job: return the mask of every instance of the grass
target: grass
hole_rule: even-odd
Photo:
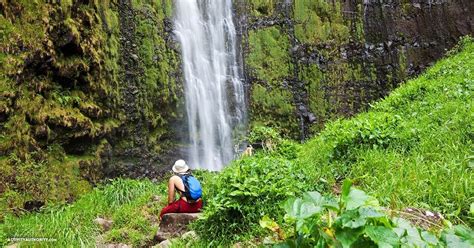
[[[164,195],[165,186],[155,184],[148,180],[115,179],[108,184],[97,187],[92,192],[85,195],[72,204],[51,206],[43,209],[38,213],[25,214],[19,218],[12,215],[6,215],[4,222],[0,226],[0,245],[7,245],[9,238],[49,238],[56,241],[41,243],[41,246],[52,247],[94,247],[96,243],[96,238],[101,232],[100,227],[94,223],[94,219],[100,216],[114,221],[113,229],[103,235],[108,242],[117,242],[125,241],[135,245],[139,245],[152,238],[155,230],[151,220],[145,218],[151,214],[157,214],[159,209],[163,206],[164,202],[150,203],[152,194]],[[136,235],[125,239],[121,234],[127,231]],[[34,246],[39,243],[25,241],[21,245]]]
[[[139,247],[147,247],[151,242],[158,228],[158,217],[161,210],[167,203],[167,182],[155,183],[147,179],[138,180],[117,178],[100,185],[92,190],[92,192],[85,194],[72,204],[57,204],[42,208],[39,212],[17,216],[7,213],[0,225],[0,246],[15,242],[9,242],[10,238],[48,238],[54,241],[40,243],[32,241],[21,242],[22,247],[35,247],[39,246],[44,247],[95,247],[100,244],[123,243]],[[211,188],[207,185],[215,176],[215,172],[199,171],[194,171],[194,175],[202,182],[204,194],[208,195]],[[93,221],[98,217],[114,221],[111,229],[105,232]],[[157,195],[160,200],[154,199]]]

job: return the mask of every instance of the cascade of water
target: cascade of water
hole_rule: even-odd
[[[237,127],[241,127],[245,121],[245,108],[244,89],[237,60],[237,36],[232,17],[232,0],[175,0],[175,33],[181,45],[182,60],[185,82],[186,109],[187,113],[190,145],[189,158],[191,167],[213,170],[219,170],[234,157],[232,131]]]

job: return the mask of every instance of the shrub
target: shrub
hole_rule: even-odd
[[[258,155],[240,160],[234,162],[223,170],[219,176],[209,185],[210,189],[209,196],[205,198],[209,200],[205,204],[204,217],[196,222],[194,226],[200,236],[210,241],[214,240],[235,239],[242,234],[254,234],[260,230],[258,227],[258,220],[263,216],[267,214],[274,217],[282,216],[282,212],[278,204],[303,189],[304,175],[300,172],[294,169],[292,163],[286,159],[268,156],[266,155]]]

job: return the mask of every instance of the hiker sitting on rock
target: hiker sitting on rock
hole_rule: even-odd
[[[168,189],[168,205],[164,208],[162,210],[160,214],[160,219],[164,214],[171,213],[195,213],[200,211],[202,207],[202,191],[201,186],[199,182],[196,178],[191,175],[190,170],[184,160],[177,160],[173,166],[172,170],[174,174],[169,180]],[[175,193],[179,193],[179,198],[177,201],[175,198]]]

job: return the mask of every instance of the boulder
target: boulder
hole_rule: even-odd
[[[171,242],[169,240],[165,240],[161,242],[160,242],[157,247],[160,248],[167,248],[171,247]]]
[[[179,236],[187,232],[187,225],[191,222],[197,219],[200,215],[200,213],[171,213],[163,215],[162,220],[161,220],[157,234],[155,236],[155,240],[159,242],[175,237]]]
[[[98,218],[95,219],[94,222],[99,225],[102,229],[104,231],[108,231],[111,227],[113,223],[113,221],[98,217]]]

